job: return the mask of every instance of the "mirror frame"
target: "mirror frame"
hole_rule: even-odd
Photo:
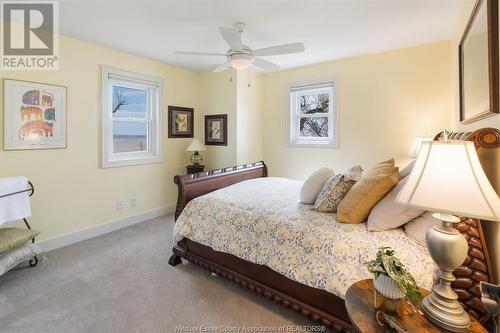
[[[468,124],[495,115],[499,113],[499,97],[500,93],[499,86],[499,42],[498,19],[498,0],[477,0],[463,34],[458,48],[459,58],[459,93],[460,111],[459,119],[461,124]],[[465,118],[464,91],[464,86],[463,81],[464,77],[463,58],[463,44],[471,28],[474,23],[480,8],[485,1],[487,8],[488,50],[489,101],[489,109],[485,111],[476,114],[468,118]]]

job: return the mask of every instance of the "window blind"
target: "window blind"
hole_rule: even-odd
[[[290,91],[293,92],[302,91],[312,89],[328,88],[333,87],[333,82],[324,82],[326,83],[312,84],[297,86],[293,86]]]
[[[132,78],[128,76],[113,73],[109,73],[108,75],[108,79],[112,79],[117,80],[124,81],[132,83],[141,84],[150,86],[155,87],[159,87],[159,82],[150,80],[137,78]]]

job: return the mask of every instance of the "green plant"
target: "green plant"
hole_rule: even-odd
[[[394,256],[395,252],[391,247],[381,247],[377,252],[376,259],[366,263],[368,271],[374,275],[375,279],[382,274],[391,277],[398,285],[401,290],[414,305],[419,305],[422,299],[422,294],[419,289],[417,284],[413,277],[407,270],[405,266]]]

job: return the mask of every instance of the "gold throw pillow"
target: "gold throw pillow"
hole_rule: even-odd
[[[338,222],[355,224],[365,222],[371,210],[399,181],[399,172],[398,168],[394,166],[394,161],[390,160],[377,164],[374,168],[367,172],[356,182],[345,196],[338,206],[337,211]]]

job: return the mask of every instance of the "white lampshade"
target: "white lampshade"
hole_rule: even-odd
[[[407,182],[397,196],[396,201],[406,205],[436,212],[495,221],[500,221],[500,199],[489,182],[482,168],[473,143],[469,141],[435,141],[427,142],[423,141],[420,152]]]
[[[408,153],[408,156],[412,158],[417,158],[419,152],[421,148],[422,142],[428,141],[432,141],[432,138],[428,137],[415,137],[415,138],[410,149]]]
[[[206,149],[206,147],[197,139],[193,139],[189,145],[186,149],[186,151],[205,151]]]

